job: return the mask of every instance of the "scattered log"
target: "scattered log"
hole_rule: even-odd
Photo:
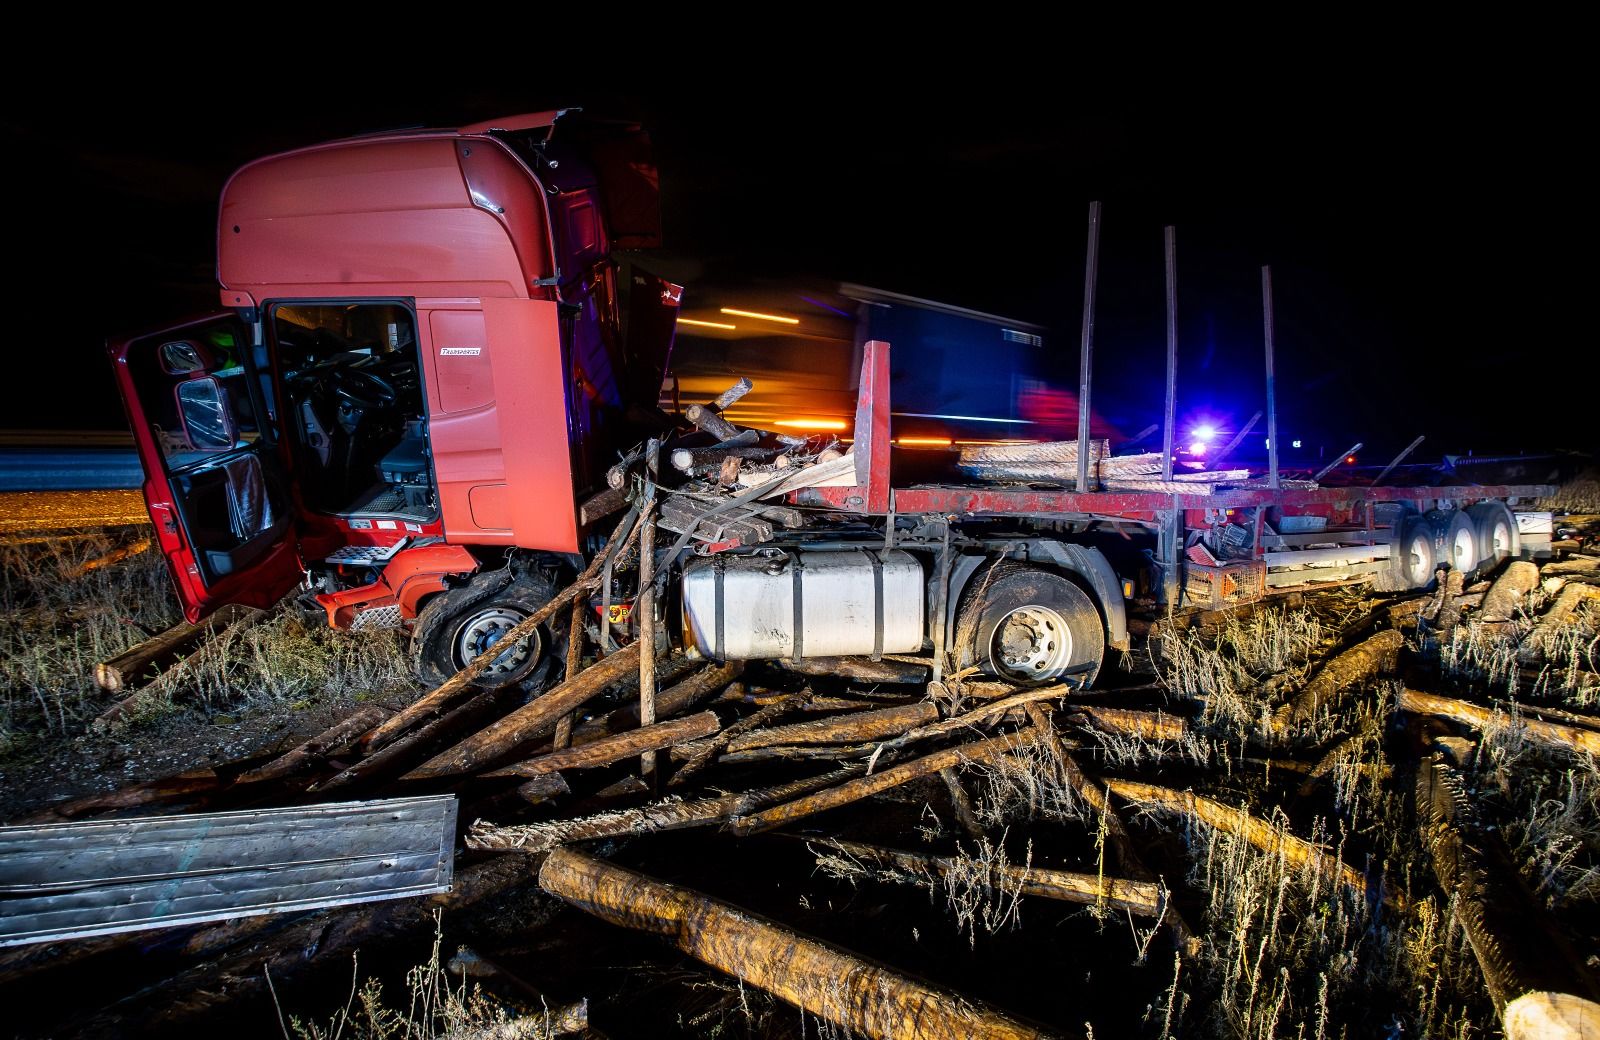
[[[530,805],[539,805],[570,794],[571,790],[565,779],[558,772],[531,778],[516,788],[515,794]]]
[[[413,764],[431,747],[436,747],[443,739],[465,732],[499,715],[519,694],[513,687],[480,692],[453,710],[386,745],[374,753],[354,763],[336,775],[309,788],[309,793],[323,793],[382,777],[391,777]]]
[[[588,527],[609,516],[620,511],[627,506],[629,489],[620,485],[615,487],[609,487],[585,500],[579,507],[579,526]]]
[[[921,701],[912,704],[855,712],[749,732],[735,738],[727,746],[731,753],[776,746],[861,743],[906,733],[909,729],[939,718],[938,707],[929,701]]]
[[[1527,595],[1540,585],[1540,568],[1531,561],[1511,561],[1495,580],[1486,594],[1478,615],[1479,619],[1486,622],[1503,622],[1513,620],[1523,612]]]
[[[981,842],[985,836],[984,830],[975,812],[969,795],[961,781],[958,772],[953,768],[947,768],[939,771],[938,775],[945,786],[951,802],[952,810],[959,825],[968,838],[976,842]]]
[[[722,690],[742,673],[744,662],[732,662],[706,669],[702,658],[676,659],[666,670],[658,672],[659,681],[675,684],[656,694],[656,714],[662,718],[670,718],[689,710]],[[636,728],[640,723],[639,703],[635,701],[622,705],[603,716],[576,727],[573,734],[573,746],[581,746],[612,734]],[[685,679],[691,669],[703,669]]]
[[[366,732],[383,721],[392,712],[378,705],[368,705],[340,722],[275,759],[240,775],[234,780],[238,784],[249,784],[284,778],[323,759],[347,751]]]
[[[1191,732],[1188,719],[1158,711],[1154,712],[1097,705],[1074,704],[1070,706],[1070,715],[1084,718],[1095,728],[1110,734],[1133,737],[1148,741],[1180,742],[1188,738]]]
[[[470,826],[465,841],[468,848],[489,851],[540,853],[567,843],[676,830],[721,823],[760,808],[835,785],[863,773],[863,766],[856,765],[771,787],[687,801],[675,796],[635,808],[604,812],[588,817],[500,827],[479,819]]]
[[[991,738],[946,749],[892,767],[880,773],[865,776],[734,821],[731,826],[734,832],[742,836],[759,833],[823,811],[845,805],[963,763],[987,761],[1020,749],[1032,743],[1037,735],[1027,731]]]
[[[721,724],[714,712],[706,711],[687,718],[646,726],[592,742],[579,747],[559,750],[484,774],[486,778],[511,777],[532,777],[568,769],[596,768],[639,755],[646,751],[658,750],[717,733]]]
[[[816,658],[787,659],[771,663],[788,671],[803,675],[830,677],[865,683],[920,683],[926,681],[930,673],[926,666],[886,660],[874,662],[867,658],[849,657],[820,657]]]
[[[1518,658],[1525,663],[1536,661],[1543,657],[1547,648],[1554,643],[1559,632],[1574,621],[1574,615],[1581,605],[1592,600],[1600,600],[1600,587],[1574,583],[1566,586],[1536,623],[1533,629],[1518,651]]]
[[[1373,737],[1377,729],[1376,720],[1364,717],[1354,733],[1338,741],[1310,768],[1297,792],[1298,797],[1309,797],[1324,778],[1336,770],[1350,748],[1359,746],[1362,742]]]
[[[104,568],[142,554],[151,548],[153,542],[151,538],[146,536],[124,545],[111,549],[98,557],[87,560],[72,567],[62,569],[65,580],[77,580],[96,570]]]
[[[33,823],[75,819],[92,813],[114,811],[163,802],[176,801],[220,790],[228,781],[213,768],[201,768],[171,776],[134,784],[106,793],[86,796],[49,807],[15,822]]]
[[[1430,850],[1436,876],[1454,908],[1480,966],[1490,997],[1503,1014],[1512,1002],[1530,993],[1555,993],[1589,1002],[1598,994],[1594,981],[1581,967],[1582,962],[1523,885],[1507,850],[1493,832],[1477,825],[1461,778],[1437,751],[1426,759],[1417,773],[1416,803],[1422,835]],[[1600,1009],[1591,1004],[1585,1017],[1592,1027],[1600,1027]],[[1534,1009],[1525,1004],[1517,1019],[1532,1018]],[[1548,1033],[1524,1033],[1520,1036],[1544,1036]],[[1507,1036],[1514,1035],[1507,1021]]]
[[[491,764],[554,726],[558,719],[587,701],[627,674],[637,672],[641,645],[634,642],[579,673],[572,681],[560,684],[513,712],[424,763],[404,776],[405,780],[420,780],[467,773]]]
[[[678,448],[670,454],[671,465],[677,470],[691,476],[701,476],[719,471],[726,460],[750,460],[768,463],[782,453],[783,447],[725,447],[719,445],[705,448]]]
[[[563,681],[571,681],[582,667],[584,639],[584,614],[587,608],[587,604],[581,596],[573,602],[569,624],[567,647],[564,669]],[[558,720],[552,740],[552,747],[558,750],[568,747],[571,742],[573,719],[570,713]]]
[[[1460,571],[1451,568],[1439,583],[1439,599],[1438,608],[1431,619],[1438,630],[1438,637],[1441,641],[1448,642],[1460,621],[1461,603],[1463,596],[1464,579]]]
[[[229,603],[197,624],[181,623],[95,666],[95,680],[100,687],[109,692],[120,692],[156,675],[196,645],[228,629],[239,630],[264,618],[268,612]],[[103,715],[102,719],[126,713],[122,702]]]
[[[1566,559],[1546,564],[1541,570],[1542,574],[1548,576],[1595,574],[1600,573],[1600,557],[1586,556],[1573,556]]]
[[[711,406],[696,404],[688,406],[685,410],[685,417],[698,429],[713,436],[719,441],[725,441],[738,437],[741,431],[725,419]]]
[[[1301,726],[1315,719],[1319,713],[1330,708],[1358,684],[1379,673],[1392,670],[1395,666],[1405,638],[1399,631],[1387,630],[1375,634],[1359,644],[1327,661],[1301,692],[1273,712],[1269,725],[1271,734],[1276,737],[1288,736]]]
[[[375,729],[362,743],[368,751],[393,739],[424,717],[434,713],[461,695],[481,673],[518,641],[524,638],[579,596],[591,591],[597,584],[605,563],[637,537],[643,525],[639,521],[637,509],[632,509],[613,531],[605,545],[573,583],[503,635],[495,644],[438,687],[424,695]]]
[[[1398,707],[1409,712],[1446,718],[1469,725],[1483,731],[1507,728],[1515,729],[1529,739],[1546,746],[1561,748],[1568,751],[1600,757],[1600,731],[1578,726],[1558,724],[1536,719],[1520,717],[1460,700],[1405,688],[1399,694]]]
[[[883,745],[876,743],[864,744],[834,745],[786,745],[723,753],[718,760],[723,764],[734,765],[776,761],[839,761],[866,758],[882,751]]]
[[[795,710],[809,698],[809,692],[785,694],[777,701],[762,707],[750,716],[731,725],[702,747],[697,745],[684,745],[685,749],[695,747],[696,751],[673,776],[669,783],[669,787],[681,786],[703,769],[737,737],[744,733],[759,729]]]
[[[901,1040],[962,1040],[977,1036],[992,1038],[1039,1038],[1043,1033],[951,992],[936,989],[710,897],[636,873],[566,848],[553,851],[540,869],[539,883],[546,892],[615,925],[654,933],[695,958],[769,992],[856,1035]]]
[[[1334,855],[1289,833],[1284,829],[1251,815],[1245,810],[1196,794],[1128,780],[1112,779],[1105,781],[1113,794],[1130,801],[1178,812],[1230,835],[1242,838],[1261,851],[1278,856],[1299,869],[1318,872],[1359,894],[1366,895],[1368,885],[1362,873],[1346,865]]]
[[[1502,1018],[1507,1040],[1582,1040],[1600,1035],[1600,1006],[1593,1001],[1565,993],[1529,992],[1507,1003]]]
[[[859,862],[905,873],[925,881],[955,873],[965,876],[977,874],[998,890],[1086,905],[1108,906],[1140,916],[1161,916],[1165,902],[1160,885],[1152,882],[1128,880],[1028,866],[988,864],[958,856],[942,857],[829,838],[819,842],[819,847],[835,850]]]

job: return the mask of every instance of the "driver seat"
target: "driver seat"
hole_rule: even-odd
[[[406,422],[402,440],[379,461],[378,468],[380,477],[385,483],[416,486],[428,484],[428,462],[426,441],[422,431],[422,421],[415,420]]]

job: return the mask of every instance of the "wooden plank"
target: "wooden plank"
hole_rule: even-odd
[[[447,795],[276,809],[0,828],[0,893],[0,946],[100,935],[444,892],[452,882],[456,800]]]
[[[229,603],[198,624],[180,623],[104,662],[98,663],[95,668],[95,678],[98,685],[109,692],[118,692],[158,674],[192,647],[235,623],[254,623],[266,615],[265,611]]]

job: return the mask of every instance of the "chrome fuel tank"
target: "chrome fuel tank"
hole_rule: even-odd
[[[912,554],[899,550],[770,550],[755,555],[704,559],[686,566],[682,581],[685,634],[706,656],[721,660],[740,660],[843,656],[914,652],[923,646],[925,587],[924,569]]]

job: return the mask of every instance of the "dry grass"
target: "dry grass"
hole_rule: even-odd
[[[94,666],[181,620],[164,559],[152,548],[105,567],[83,572],[82,565],[138,540],[145,532],[138,530],[0,546],[0,757],[23,753],[42,742],[76,736],[114,701],[94,684]],[[168,715],[175,710],[197,710],[204,716],[262,708],[305,707],[324,698],[381,693],[414,684],[403,642],[394,632],[338,633],[317,622],[283,611],[267,621],[209,642],[144,688],[133,715],[135,721]]]
[[[1237,742],[1265,729],[1267,717],[1284,690],[1304,677],[1318,648],[1324,644],[1325,635],[1321,621],[1311,610],[1260,609],[1247,618],[1231,620],[1214,640],[1194,629],[1174,633],[1162,639],[1159,671],[1163,682],[1174,696],[1200,704],[1202,725],[1215,739]]]

